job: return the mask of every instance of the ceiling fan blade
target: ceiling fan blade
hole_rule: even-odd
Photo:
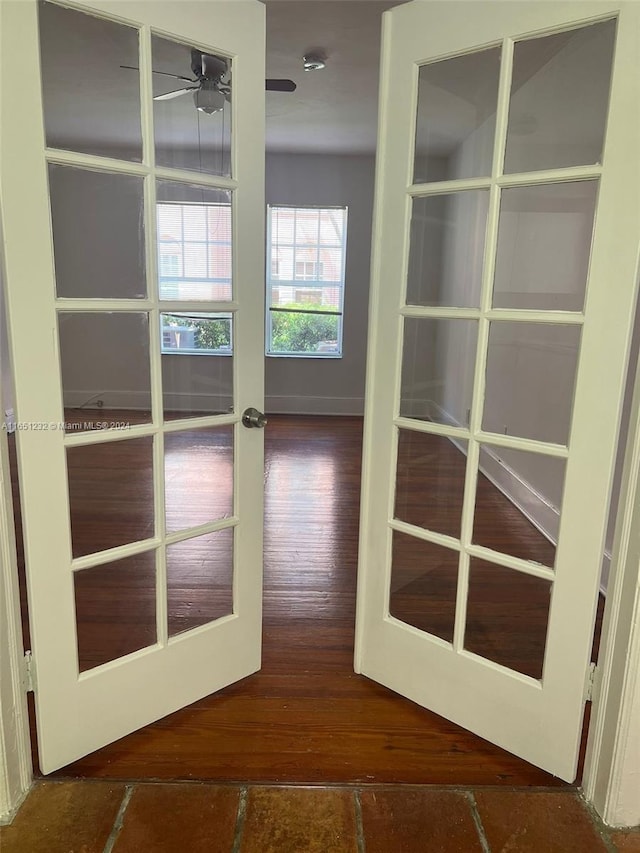
[[[267,79],[265,82],[265,87],[267,91],[294,92],[297,87],[296,83],[288,79]]]
[[[177,79],[186,81],[192,83],[197,81],[193,79],[188,77],[167,72],[152,70],[152,73],[171,77]],[[141,70],[137,67],[133,66],[121,65],[120,67],[125,69],[134,70]]]
[[[192,91],[196,91],[201,87],[197,86],[193,86],[169,92],[164,94],[158,95],[154,97],[153,101],[167,100],[175,98]]]
[[[198,82],[192,78],[167,72],[152,70],[152,73],[171,77],[177,79],[182,80],[193,83],[194,82]]]

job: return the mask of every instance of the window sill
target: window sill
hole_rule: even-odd
[[[184,356],[202,356],[225,357],[232,357],[234,352],[228,351],[223,352],[221,351],[199,350],[173,349],[165,350],[161,350],[161,355],[164,356],[170,355],[171,356],[177,355]]]
[[[288,353],[266,352],[265,355],[268,358],[291,358],[315,360],[322,359],[332,359],[334,360],[343,358],[343,353]]]

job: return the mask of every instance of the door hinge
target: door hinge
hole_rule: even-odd
[[[32,652],[29,650],[25,652],[24,659],[24,688],[26,692],[35,692],[35,667]]]
[[[592,662],[589,665],[586,676],[584,699],[586,701],[593,701],[594,695],[598,685],[597,682],[598,669],[596,663]]]

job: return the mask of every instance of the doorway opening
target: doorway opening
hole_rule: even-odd
[[[267,152],[267,203],[289,205],[346,205],[350,211],[344,316],[344,349],[342,359],[267,358],[266,515],[263,670],[258,674],[91,755],[60,772],[65,775],[311,782],[330,781],[445,782],[475,784],[556,784],[548,775],[352,672],[363,402],[374,152],[358,150],[370,126],[334,128],[327,137],[323,107],[331,101],[326,91],[304,103],[268,102],[274,142]],[[150,444],[143,438],[73,447],[69,457],[72,526],[77,557],[147,537],[153,524]],[[155,618],[153,574],[140,555],[116,572],[86,574],[75,586],[81,671],[147,646]],[[553,564],[553,534],[543,518],[557,519],[560,501],[526,478],[523,456],[497,457],[487,449],[477,497],[478,544],[545,565]],[[477,586],[470,600],[474,651],[528,675],[540,676],[548,602],[547,589],[524,575],[508,590],[498,568],[479,565]],[[425,512],[435,513],[438,527],[456,524],[464,482],[464,448],[444,438],[409,432],[400,441],[396,509],[407,522],[426,525]],[[198,485],[218,516],[228,512],[231,484],[228,430],[220,428],[182,432],[166,456],[165,476],[173,486],[170,522],[178,529],[199,524]],[[391,611],[396,618],[446,639],[455,593],[447,580],[445,551],[399,535],[395,544],[399,569],[392,586]],[[213,532],[187,546],[175,543],[175,584],[169,583],[169,630],[188,630],[229,612],[231,579],[217,570],[229,548],[224,536]],[[329,21],[340,46],[352,45],[355,31],[367,62],[379,43],[379,14],[394,3],[342,3],[338,22],[336,3],[268,3],[272,47],[270,76],[291,76],[283,51],[298,16],[316,36]],[[133,396],[111,394],[99,380],[83,384],[79,375],[81,344],[70,314],[63,328],[70,386],[65,420],[82,431],[101,423],[144,423],[149,411]],[[167,382],[186,382],[198,399],[199,359],[216,359],[217,411],[223,411],[230,375],[224,317],[213,318],[221,334],[207,354],[164,352]],[[143,338],[137,317],[103,317],[85,338],[112,348],[114,339],[131,345],[126,365],[141,365],[135,347]],[[443,224],[440,246],[424,246],[423,264],[442,251],[449,237],[447,211],[428,210],[423,220]],[[292,151],[290,129],[282,119],[298,124],[306,114],[315,143]],[[443,412],[422,410],[419,396],[406,393],[412,417],[435,419]],[[424,358],[417,336],[407,389],[416,388],[417,368]],[[340,50],[336,47],[334,88],[350,77],[339,65]],[[548,479],[561,497],[563,472],[551,471]],[[447,376],[428,375],[428,384],[447,387]],[[168,323],[168,348],[181,333]],[[518,619],[511,625],[501,620],[506,609]],[[206,203],[219,210],[225,203],[217,197]],[[363,37],[368,14],[372,42]],[[202,582],[204,565],[215,582]],[[431,364],[442,365],[438,353],[431,351]],[[65,181],[58,198],[73,188]],[[188,413],[199,414],[192,401]]]

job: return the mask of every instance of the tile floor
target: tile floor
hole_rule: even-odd
[[[457,789],[426,786],[319,787],[229,786],[194,783],[116,783],[97,781],[37,782],[11,825],[0,827],[0,850],[4,853],[207,853],[449,853],[617,853],[640,853],[640,831],[611,831],[597,821],[574,791],[491,788]]]

